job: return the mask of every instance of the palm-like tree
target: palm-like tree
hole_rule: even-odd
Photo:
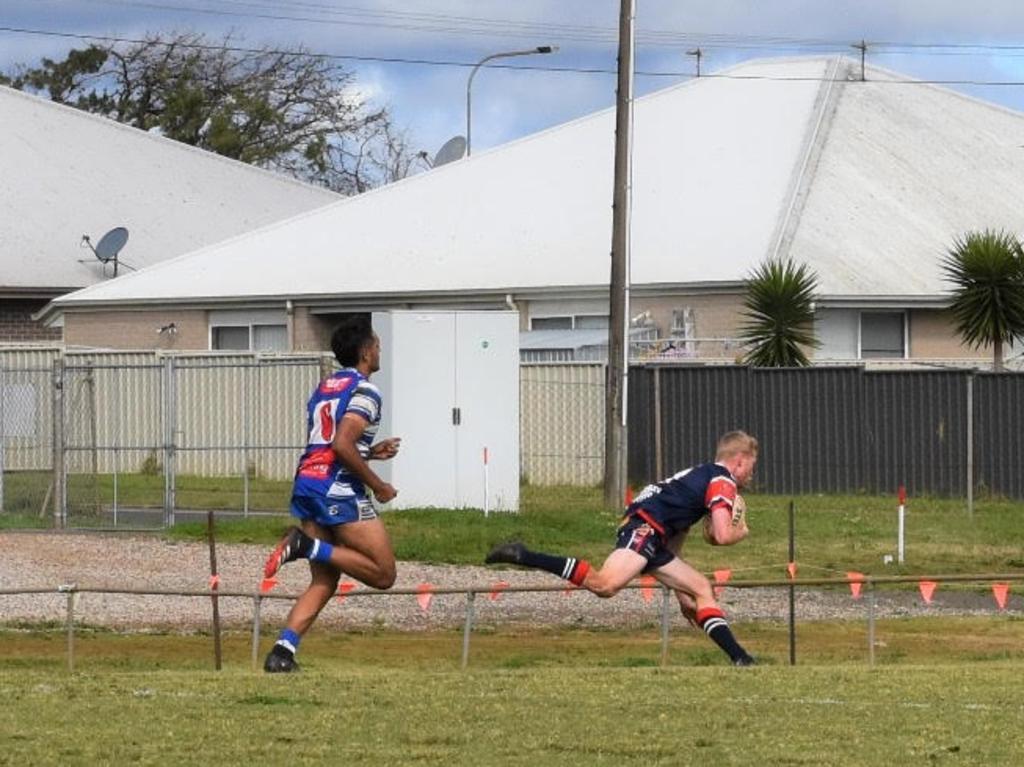
[[[747,321],[740,329],[740,337],[751,347],[743,361],[755,367],[785,367],[808,366],[810,362],[803,349],[820,347],[813,329],[813,301],[818,282],[816,274],[804,264],[798,265],[788,259],[768,259],[754,270],[745,282],[744,315]]]
[[[991,345],[993,349],[993,366],[996,371],[1003,369],[1003,345],[1018,337],[1024,337],[1024,250],[1019,240],[1011,233],[986,229],[980,232],[974,231],[957,238],[941,264],[946,280],[953,284],[953,300],[950,306],[958,332],[965,343],[974,348]]]

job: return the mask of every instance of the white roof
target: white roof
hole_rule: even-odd
[[[631,281],[638,286],[685,286],[739,283],[766,255],[789,253],[816,269],[826,296],[935,296],[942,291],[936,262],[954,234],[968,228],[1010,225],[1024,195],[1024,120],[1021,115],[930,86],[895,84],[896,76],[869,68],[867,83],[846,81],[848,61],[814,58],[750,62],[729,70],[732,77],[696,79],[638,99],[635,105]],[[615,110],[607,110],[394,184],[229,240],[146,270],[60,299],[57,306],[168,301],[370,298],[495,291],[524,293],[606,287],[609,280]]]
[[[5,87],[0,87],[0,252],[4,266],[0,279],[0,290],[55,292],[108,280],[90,251],[79,246],[84,233],[96,244],[105,232],[119,225],[129,229],[129,241],[120,255],[126,263],[141,268],[340,199],[337,194],[68,107]]]

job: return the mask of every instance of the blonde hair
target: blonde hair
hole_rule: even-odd
[[[720,437],[717,445],[716,460],[727,460],[739,454],[745,454],[753,456],[758,456],[759,447],[757,439],[741,430],[729,431]]]

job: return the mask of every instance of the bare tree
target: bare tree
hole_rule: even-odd
[[[359,91],[354,75],[329,58],[314,55],[303,49],[241,48],[228,36],[214,43],[198,32],[149,35],[139,43],[102,45],[71,51],[62,62],[44,58],[36,68],[23,68],[7,78],[13,86],[47,95],[51,99],[238,160],[321,184],[344,194],[353,194],[406,176],[416,155],[409,152],[406,133],[396,128],[387,109],[372,107]]]

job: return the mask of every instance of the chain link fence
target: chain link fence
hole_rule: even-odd
[[[161,526],[212,509],[249,514],[284,512],[295,462],[305,443],[303,412],[309,393],[334,364],[328,355],[166,354],[147,352],[72,352],[54,348],[0,349],[0,509],[18,517],[53,518],[54,526]],[[708,458],[720,433],[744,427],[763,441],[758,488],[765,492],[892,492],[902,483],[913,493],[972,497],[977,492],[1024,499],[1024,453],[1019,435],[1024,432],[1024,375],[952,371],[872,372],[859,368],[757,370],[736,366],[684,366],[661,364],[631,367],[629,386],[629,458],[631,483],[642,484]],[[592,486],[602,482],[606,369],[603,363],[524,363],[521,368],[520,475],[528,484]]]

